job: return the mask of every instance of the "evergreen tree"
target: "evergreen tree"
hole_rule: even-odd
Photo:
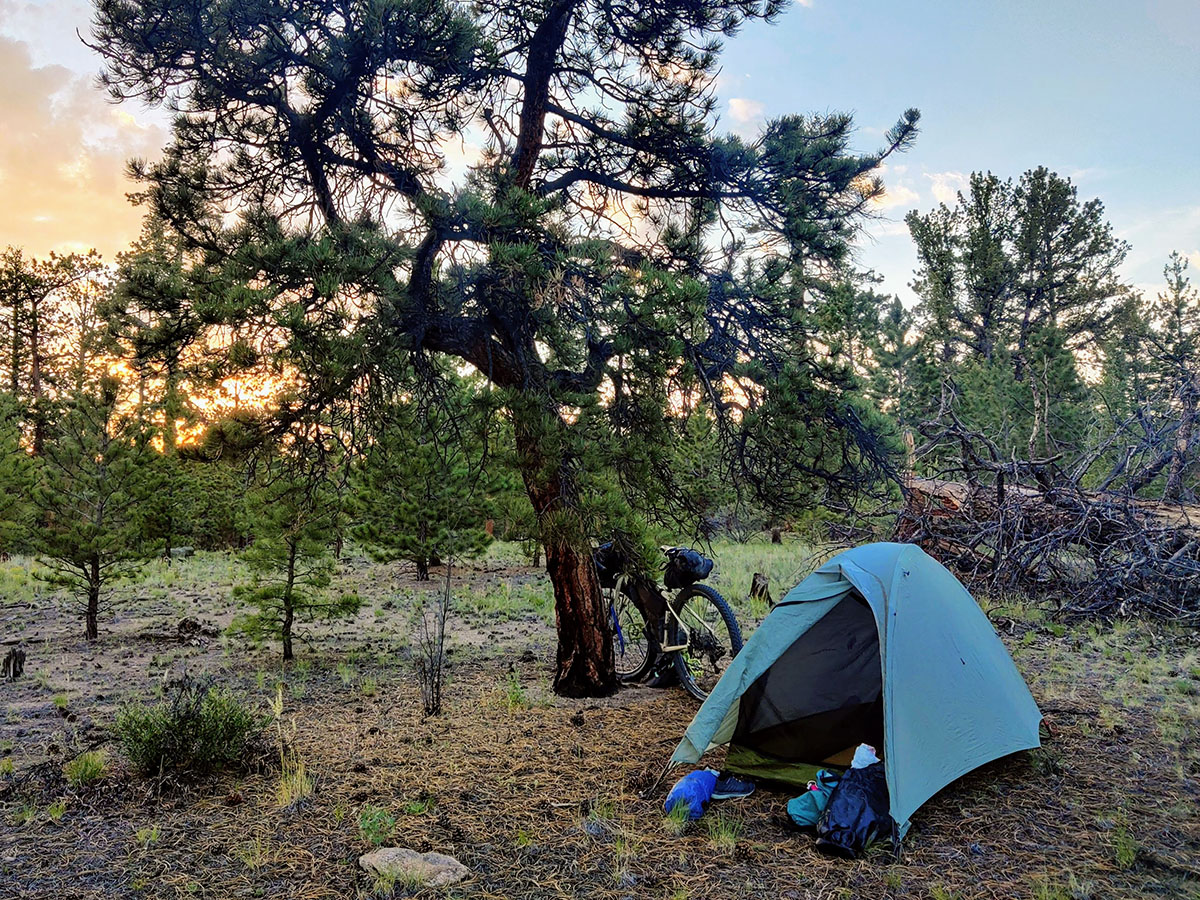
[[[490,511],[490,481],[485,465],[486,417],[471,408],[471,398],[462,391],[444,407],[421,407],[412,402],[391,404],[383,413],[360,465],[355,469],[353,510],[359,523],[351,533],[377,560],[408,560],[416,566],[418,580],[427,581],[433,559],[462,559],[477,556],[490,541],[485,528]]]
[[[30,451],[36,456],[42,453],[49,428],[54,395],[82,389],[90,355],[97,349],[99,324],[94,315],[97,292],[103,290],[103,265],[97,252],[61,256],[53,253],[45,259],[26,258],[20,249],[9,247],[0,256],[0,336],[8,369],[8,391],[24,408],[30,431]]]
[[[0,392],[0,552],[6,555],[23,549],[27,542],[33,510],[29,500],[33,463],[27,450],[22,443],[23,414],[19,403],[8,392]]]
[[[1184,479],[1195,468],[1197,417],[1200,406],[1200,293],[1187,276],[1188,261],[1176,251],[1164,268],[1166,288],[1149,307],[1151,323],[1147,343],[1152,366],[1151,385],[1157,387],[1160,401],[1167,405],[1178,422],[1167,462],[1163,499],[1177,502],[1192,494]]]
[[[679,390],[706,393],[732,457],[762,467],[754,482],[812,498],[795,486],[837,464],[829,485],[859,487],[886,465],[842,383],[811,357],[796,310],[845,258],[859,218],[883,189],[873,171],[915,136],[917,112],[907,111],[876,154],[851,152],[852,122],[847,115],[789,116],[773,121],[752,141],[716,134],[714,85],[720,40],[751,19],[773,20],[783,8],[781,0],[705,0],[634,6],[603,0],[493,0],[469,5],[437,0],[353,0],[283,5],[267,0],[96,0],[95,46],[106,59],[105,81],[115,96],[176,105],[172,142],[159,163],[137,167],[151,211],[178,230],[197,264],[188,303],[236,333],[279,336],[266,346],[280,370],[298,373],[296,396],[279,411],[283,420],[351,395],[384,356],[403,356],[420,388],[430,356],[449,356],[489,378],[512,420],[515,457],[537,522],[554,591],[559,640],[555,687],[566,695],[604,694],[616,689],[610,637],[589,547],[592,496],[611,500],[587,480],[614,481],[584,464],[593,449],[618,447],[629,433],[665,435],[665,410]],[[773,390],[808,392],[780,399],[773,411],[799,414],[818,459],[804,459],[744,430],[778,417],[744,414],[745,405],[773,405]],[[442,149],[469,129],[485,145],[479,161],[452,187],[444,177]],[[635,499],[655,469],[640,463],[616,474]]]
[[[355,594],[329,592],[336,564],[331,551],[344,512],[338,503],[337,480],[346,477],[340,451],[326,444],[326,437],[314,428],[292,435],[293,439],[266,462],[248,501],[249,525],[254,539],[242,556],[252,575],[252,581],[234,588],[234,598],[255,610],[240,614],[230,628],[257,641],[269,638],[281,640],[284,661],[294,659],[293,640],[298,623],[326,621],[355,614],[362,603]]]
[[[83,609],[86,639],[96,640],[104,590],[114,581],[133,573],[158,548],[145,538],[145,525],[139,514],[151,485],[152,433],[135,417],[122,412],[118,384],[110,377],[104,377],[91,392],[73,393],[40,457],[36,458],[30,497],[34,515],[28,543],[49,571],[47,581],[68,588]]]
[[[937,364],[942,382],[955,386],[952,394],[965,423],[994,439],[1002,452],[1046,457],[1077,445],[1093,421],[1079,367],[1079,353],[1101,354],[1105,330],[1122,316],[1129,303],[1129,290],[1119,279],[1117,271],[1129,248],[1115,237],[1098,200],[1080,202],[1075,185],[1042,167],[1026,172],[1016,183],[988,174],[972,174],[967,195],[960,194],[953,209],[943,205],[929,214],[910,213],[907,220],[921,263],[914,286],[919,295],[924,339],[939,348]]]

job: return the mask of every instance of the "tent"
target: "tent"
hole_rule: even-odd
[[[802,786],[823,765],[847,765],[854,747],[862,741],[876,746],[884,761],[892,815],[903,835],[915,810],[950,782],[986,762],[1017,751],[1038,747],[1041,713],[1002,642],[971,595],[949,571],[915,545],[877,542],[840,553],[795,587],[772,609],[703,703],[670,760],[673,765],[695,763],[710,749],[729,744],[726,767],[739,773]]]

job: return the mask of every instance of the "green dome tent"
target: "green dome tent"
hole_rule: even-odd
[[[1017,751],[1038,747],[1041,713],[1007,651],[974,599],[950,572],[915,545],[876,542],[838,554],[788,593],[759,626],[700,708],[671,759],[672,764],[696,763],[707,750],[729,743],[726,767],[732,771],[801,786],[823,765],[848,765],[850,752],[862,741],[876,746],[884,761],[892,815],[903,835],[915,810],[942,788],[979,765]]]

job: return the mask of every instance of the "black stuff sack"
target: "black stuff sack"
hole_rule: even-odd
[[[890,805],[883,762],[878,762],[865,767],[848,769],[833,791],[817,825],[817,848],[829,854],[853,859],[860,855],[871,843],[881,837],[891,835],[893,824],[890,814]]]
[[[620,551],[611,540],[598,546],[593,553],[593,559],[601,586],[605,588],[614,588],[624,567],[624,560]]]
[[[664,582],[669,589],[677,589],[689,586],[707,577],[712,571],[714,564],[713,560],[690,548],[673,548],[667,551],[668,560],[665,571]]]

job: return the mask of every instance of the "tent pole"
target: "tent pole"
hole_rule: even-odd
[[[651,785],[643,790],[638,792],[638,797],[643,800],[648,798],[657,790],[666,775],[674,766],[669,758],[667,762],[657,777]]]

